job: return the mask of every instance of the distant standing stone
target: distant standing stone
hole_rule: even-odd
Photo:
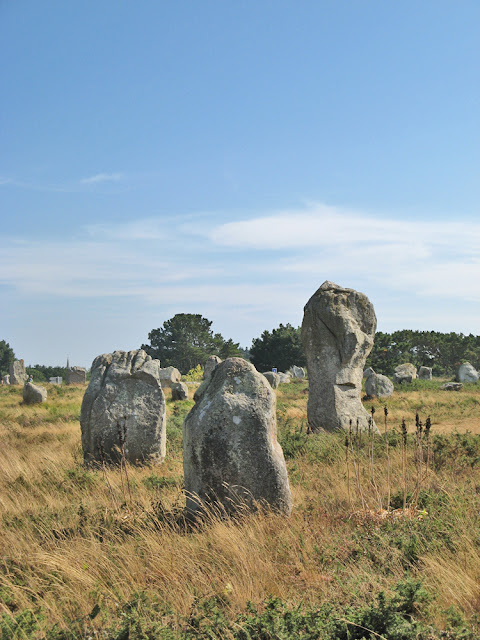
[[[10,385],[10,376],[11,375],[7,374],[5,375],[4,375],[2,379],[3,379],[3,384],[6,385]]]
[[[66,370],[66,385],[79,384],[86,384],[86,378],[87,372],[85,368],[77,366],[74,366]]]
[[[28,382],[24,385],[22,394],[24,402],[27,404],[39,404],[47,401],[47,391],[44,387],[36,385],[31,382]]]
[[[376,326],[376,318],[373,306],[365,294],[325,281],[305,306],[302,327],[302,340],[306,356],[309,381],[308,420],[312,431],[324,429],[330,431],[344,429],[348,431],[351,419],[355,425],[358,420],[360,430],[367,430],[371,419],[361,402],[362,378],[366,359],[372,349]]]
[[[165,457],[166,447],[166,411],[165,398],[160,382],[160,362],[153,359],[142,350],[126,352],[120,351],[98,356],[92,364],[91,379],[83,399],[80,419],[82,434],[82,444],[85,462],[117,462],[121,459],[119,451],[123,440],[126,458],[130,463],[159,462]]]
[[[188,385],[183,382],[178,382],[173,384],[171,390],[171,394],[172,400],[177,401],[182,401],[188,399]]]
[[[23,360],[13,361],[9,368],[10,382],[11,385],[22,385],[27,381],[27,376]]]
[[[368,368],[364,370],[363,374],[363,378],[367,378],[371,375],[376,373],[372,367],[368,367]]]
[[[203,378],[204,380],[208,378],[211,374],[217,365],[221,363],[222,361],[218,356],[214,355],[208,358],[205,364]]]
[[[366,378],[365,383],[365,391],[368,396],[373,397],[384,398],[389,397],[393,394],[394,388],[393,382],[388,377],[381,374],[373,373]]]
[[[288,373],[279,372],[278,374],[279,378],[279,382],[282,384],[290,383],[291,381],[291,375],[287,372]]]
[[[270,371],[268,371],[263,374],[265,376],[269,383],[272,388],[275,389],[279,386],[280,381],[280,377],[277,373]]]
[[[216,367],[197,402],[188,415],[183,425],[185,490],[187,494],[187,507],[190,512],[201,510],[204,504],[218,504],[228,513],[234,511],[239,503],[245,503],[252,508],[254,502],[265,503],[275,510],[287,514],[291,512],[291,496],[284,456],[276,436],[276,395],[263,375],[258,372],[252,364],[240,358],[228,358]]]
[[[463,388],[463,384],[458,382],[448,382],[450,383],[446,383],[440,387],[440,389],[450,391],[458,391],[462,389]]]
[[[432,378],[432,368],[424,366],[421,366],[418,371],[418,378],[420,379],[427,380],[431,380]]]
[[[394,371],[394,384],[410,383],[412,380],[417,378],[417,372],[416,368],[413,364],[409,363],[405,363],[397,366]]]
[[[291,373],[292,377],[301,379],[305,378],[305,370],[301,367],[294,365],[290,368],[289,372]]]
[[[181,374],[179,370],[172,366],[168,367],[159,369],[159,378],[163,389],[171,389],[172,385],[181,381]]]
[[[463,383],[468,382],[477,382],[479,378],[479,375],[475,368],[468,362],[464,362],[466,363],[461,364],[457,371],[456,378],[457,382],[461,382]]]

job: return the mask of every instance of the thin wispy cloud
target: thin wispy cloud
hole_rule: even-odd
[[[80,182],[82,184],[97,184],[107,182],[117,182],[121,181],[123,177],[123,173],[99,173],[92,176],[81,179]]]
[[[152,240],[165,239],[168,235],[165,229],[166,224],[164,220],[157,218],[146,218],[146,219],[131,221],[120,223],[102,223],[85,226],[87,232],[91,237],[98,238],[107,238],[121,240],[128,240],[132,241],[139,240]]]

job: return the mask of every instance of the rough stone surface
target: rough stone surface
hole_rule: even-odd
[[[282,384],[290,383],[291,381],[291,375],[287,372],[288,373],[279,372],[278,374],[279,378],[279,382]]]
[[[87,372],[85,368],[77,366],[74,366],[66,370],[66,385],[77,384],[86,384],[86,378]]]
[[[413,379],[417,378],[417,372],[416,368],[413,364],[409,363],[405,363],[397,366],[394,371],[394,384],[410,383]]]
[[[179,382],[173,384],[171,388],[171,394],[172,400],[177,401],[182,401],[188,399],[188,385],[183,382]]]
[[[179,370],[172,366],[164,368],[159,368],[159,378],[163,389],[171,388],[173,384],[177,383],[181,381],[181,374]]]
[[[28,376],[25,371],[24,360],[13,361],[9,368],[10,382],[11,385],[23,385],[26,381]]]
[[[81,409],[82,444],[85,462],[118,462],[120,458],[119,448],[124,440],[125,456],[130,463],[159,462],[165,457],[166,445],[166,410],[165,399],[160,380],[160,362],[153,359],[142,350],[126,352],[120,351],[98,356],[92,364],[91,379],[84,396]]]
[[[361,402],[362,378],[366,359],[372,348],[376,326],[376,318],[373,306],[365,295],[352,289],[343,288],[331,282],[325,281],[304,307],[304,316],[302,326],[302,340],[306,356],[309,381],[308,420],[312,431],[324,429],[329,431],[349,428],[351,419],[356,425],[357,419],[360,430],[367,430],[371,419]]]
[[[389,397],[393,394],[394,388],[393,382],[388,377],[381,374],[373,373],[367,377],[365,381],[365,391],[368,396],[373,397],[384,398]]]
[[[2,380],[4,385],[10,385],[10,376],[11,375],[7,374],[3,376]]]
[[[289,370],[290,375],[295,378],[301,378],[299,379],[305,378],[305,370],[301,367],[299,367],[295,365],[293,365]]]
[[[268,371],[263,374],[265,376],[269,383],[272,388],[275,389],[279,386],[280,382],[280,377],[277,373],[270,371]]]
[[[371,375],[376,373],[372,367],[368,367],[368,368],[364,370],[363,374],[363,378],[367,378]]]
[[[457,371],[456,377],[456,381],[464,383],[467,382],[477,382],[479,378],[479,375],[475,368],[468,362],[464,362],[466,363],[461,364]]]
[[[192,512],[200,511],[205,504],[217,504],[227,513],[234,511],[239,501],[253,507],[255,502],[265,503],[275,510],[287,514],[291,512],[291,497],[286,467],[282,450],[277,440],[276,427],[276,395],[263,375],[258,372],[252,364],[240,358],[228,358],[217,367],[206,383],[195,405],[186,418],[183,427],[185,488],[187,493],[187,508]]]
[[[24,385],[22,395],[23,395],[23,399],[26,404],[39,404],[47,401],[47,391],[44,387],[36,385],[31,382],[28,382]]]
[[[208,358],[205,364],[204,371],[203,380],[207,379],[211,374],[217,365],[221,363],[222,361],[218,356],[214,355]]]
[[[419,379],[430,380],[432,379],[432,368],[424,366],[420,366],[419,370],[418,371],[418,377]]]
[[[448,382],[441,386],[440,389],[450,391],[458,391],[462,389],[463,388],[463,384],[458,382]]]

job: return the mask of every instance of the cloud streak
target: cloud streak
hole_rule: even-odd
[[[123,177],[123,173],[99,173],[94,175],[80,180],[80,183],[88,185],[91,184],[97,184],[107,182],[119,182]]]

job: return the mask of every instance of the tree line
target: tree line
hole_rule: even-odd
[[[162,327],[152,330],[148,335],[149,343],[143,344],[142,348],[153,357],[160,359],[162,367],[175,366],[183,375],[198,365],[203,366],[210,355],[217,355],[222,359],[235,356],[249,359],[259,371],[267,371],[275,367],[280,371],[287,371],[292,365],[305,366],[306,361],[301,340],[301,329],[287,323],[272,330],[264,330],[260,337],[253,339],[251,349],[243,349],[231,339],[226,339],[219,333],[214,333],[211,327],[212,322],[199,314],[187,314],[181,313],[164,322]],[[424,366],[432,367],[434,376],[452,376],[462,362],[468,361],[480,371],[480,336],[452,332],[446,333],[431,331],[399,330],[392,333],[377,332],[372,350],[365,366],[371,366],[377,372],[391,377],[397,365],[410,362],[417,367]],[[35,380],[46,380],[54,376],[65,376],[65,367],[52,367],[38,364],[33,367],[27,367],[27,372],[33,374]],[[13,350],[3,339],[0,343],[0,373],[8,373],[9,364],[15,359]]]

